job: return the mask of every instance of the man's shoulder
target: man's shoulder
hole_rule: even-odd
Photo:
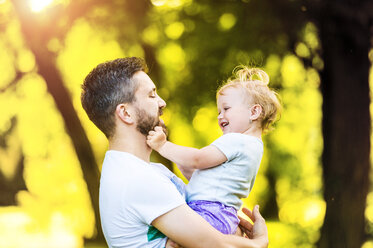
[[[139,182],[153,181],[156,180],[162,180],[161,177],[165,177],[160,173],[155,171],[149,164],[133,155],[128,153],[113,151],[107,151],[102,165],[100,184],[101,186],[126,187],[129,185],[136,183],[137,186]]]
[[[118,151],[110,150],[108,150],[105,155],[103,162],[102,170],[119,171],[125,170],[127,171],[140,170],[145,168],[148,164],[144,161],[134,155],[130,153]]]
[[[168,175],[173,174],[166,166],[161,163],[159,163],[151,162],[150,164],[153,169],[158,171],[162,173],[163,174]]]
[[[135,163],[147,163],[136,156],[130,153],[121,151],[113,150],[107,150],[105,154],[104,162],[108,160],[111,161],[111,160],[120,161],[131,161]]]

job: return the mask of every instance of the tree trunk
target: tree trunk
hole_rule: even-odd
[[[19,156],[16,167],[14,175],[11,179],[7,178],[4,174],[0,172],[0,206],[14,206],[17,204],[16,197],[17,193],[21,190],[27,190],[27,185],[26,187],[25,181],[23,177],[24,165],[24,157],[22,153]]]
[[[370,159],[370,132],[371,122],[369,108],[370,103],[369,84],[369,71],[370,63],[368,57],[370,47],[369,38],[369,22],[368,13],[364,14],[363,1],[329,1],[324,6],[321,12],[321,19],[319,24],[324,69],[321,74],[321,88],[323,96],[323,127],[324,149],[322,156],[324,188],[324,197],[327,205],[325,218],[318,247],[359,248],[365,240],[364,228],[365,220],[364,215],[369,183]],[[357,4],[347,4],[353,2]]]
[[[1,166],[9,166],[9,160],[16,164],[14,167],[14,175],[10,178],[6,177],[0,170],[0,206],[9,206],[17,204],[16,198],[16,194],[21,190],[28,190],[23,177],[24,165],[24,156],[21,150],[21,146],[19,144],[19,154],[15,155],[13,153],[7,154],[7,149],[9,149],[8,141],[11,135],[15,135],[13,132],[17,125],[17,118],[12,116],[10,127],[4,132],[0,136],[0,150],[2,150],[2,156],[0,159]],[[16,160],[11,159],[7,159],[8,155],[13,157],[17,156]]]
[[[22,0],[14,0],[13,2],[21,24],[21,28],[26,42],[35,57],[38,69],[38,73],[43,77],[47,85],[48,92],[52,95],[56,105],[62,116],[64,121],[65,127],[71,139],[82,169],[84,178],[87,184],[91,200],[95,215],[97,233],[95,239],[98,240],[104,240],[101,225],[98,206],[99,174],[98,168],[91,145],[74,108],[69,93],[65,87],[62,79],[55,62],[55,55],[47,50],[47,43],[52,37],[53,27],[43,26],[38,22],[37,15],[30,13],[27,9],[27,5]]]

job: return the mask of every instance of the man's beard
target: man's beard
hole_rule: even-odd
[[[159,109],[159,112],[157,116],[152,116],[149,114],[143,109],[136,108],[137,122],[138,122],[136,127],[139,132],[144,135],[147,136],[149,132],[155,128],[156,126],[160,126],[164,129],[163,130],[166,135],[166,137],[168,133],[165,125],[162,120],[161,122],[158,116],[162,115],[162,109]]]

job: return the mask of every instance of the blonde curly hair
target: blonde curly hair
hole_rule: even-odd
[[[272,129],[271,125],[279,119],[282,109],[278,94],[273,90],[268,87],[269,81],[269,77],[267,73],[262,70],[258,68],[250,68],[246,66],[241,65],[236,67],[233,71],[233,76],[226,81],[218,90],[216,95],[217,99],[220,95],[223,95],[225,90],[229,88],[236,88],[244,90],[245,95],[250,104],[257,104],[261,106],[262,112],[258,120],[260,121],[262,132],[266,132]]]

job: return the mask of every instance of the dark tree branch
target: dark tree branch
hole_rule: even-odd
[[[17,70],[15,78],[8,84],[7,85],[2,87],[1,89],[0,87],[0,93],[3,93],[12,87],[14,87],[18,82],[24,75],[24,73],[22,73],[18,71]]]

